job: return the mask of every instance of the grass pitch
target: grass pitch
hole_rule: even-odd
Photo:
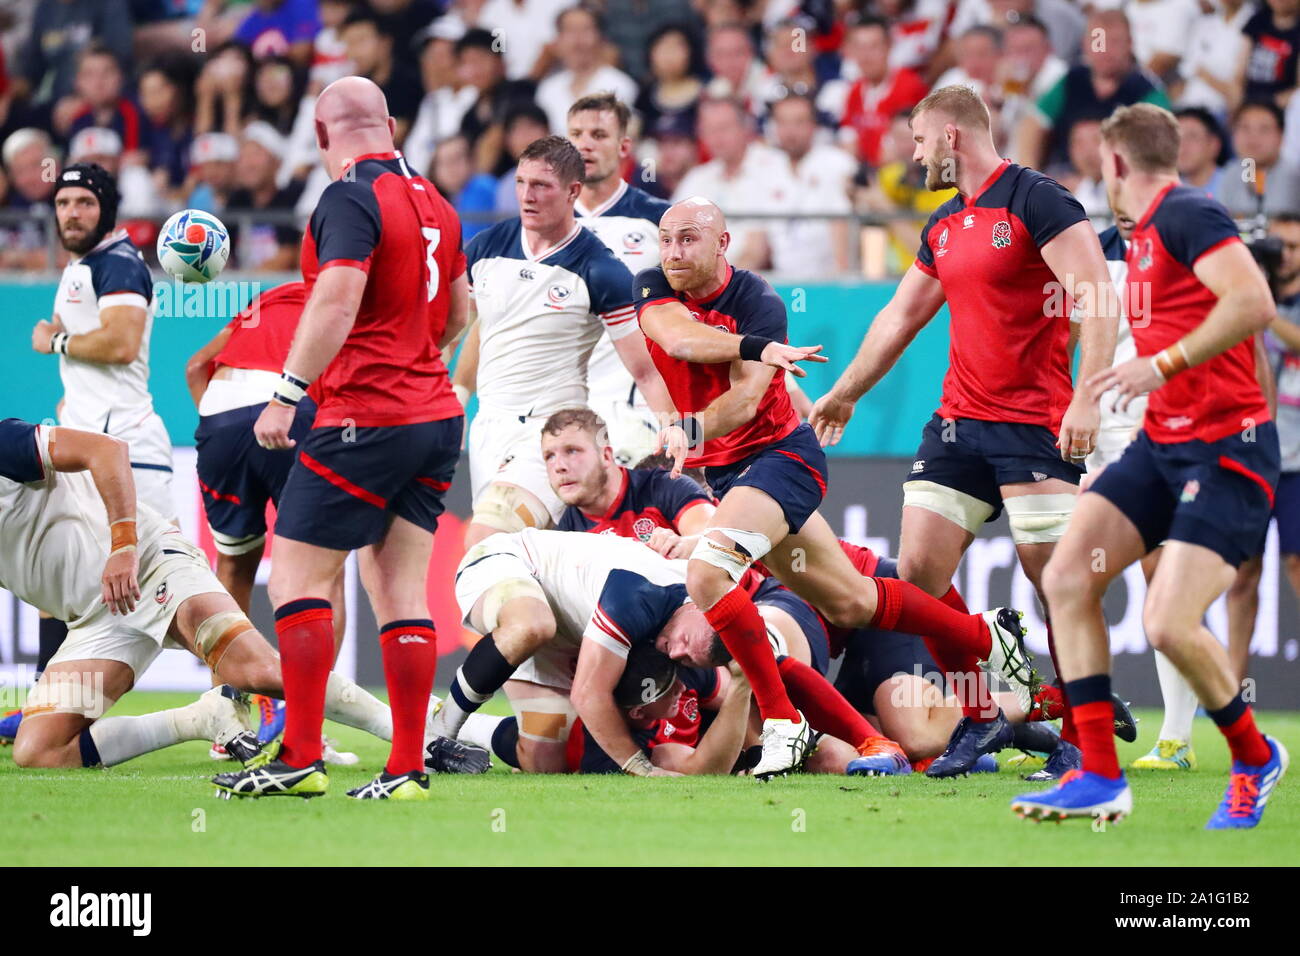
[[[0,749],[0,818],[6,822],[0,866],[205,865],[807,865],[1187,865],[1300,865],[1300,768],[1295,768],[1271,799],[1264,823],[1254,831],[1207,833],[1201,829],[1222,795],[1228,764],[1226,746],[1207,719],[1197,720],[1194,743],[1201,767],[1195,773],[1129,773],[1136,806],[1132,818],[1095,833],[1088,823],[1038,824],[1019,820],[1007,809],[1011,796],[1034,788],[1010,772],[942,782],[916,775],[897,779],[802,776],[761,784],[749,779],[691,778],[646,781],[625,777],[542,777],[514,774],[499,766],[487,775],[434,777],[428,804],[388,804],[347,800],[343,791],[369,779],[383,763],[386,745],[358,731],[330,724],[328,733],[363,759],[357,767],[330,767],[330,794],[322,799],[218,800],[207,778],[230,765],[209,761],[204,743],[188,743],[104,771],[23,771]],[[1300,713],[1264,712],[1259,723],[1300,758]],[[193,695],[136,692],[126,696],[114,713],[140,713],[188,703]],[[1151,747],[1160,715],[1145,711],[1138,744],[1119,746],[1125,763]]]

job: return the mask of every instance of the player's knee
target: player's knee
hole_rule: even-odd
[[[532,773],[564,773],[568,772],[564,745],[556,742],[533,740],[521,736],[515,748],[521,771]]]
[[[1058,551],[1048,562],[1041,572],[1039,590],[1049,606],[1057,609],[1083,599],[1091,599],[1099,595],[1105,585],[1105,577],[1093,571],[1088,563],[1070,560],[1068,555]]]
[[[905,553],[898,558],[896,571],[898,578],[914,585],[934,597],[941,597],[951,586],[951,574],[944,574],[945,570],[928,561],[925,556]]]
[[[837,628],[850,629],[866,626],[874,617],[877,604],[875,593],[869,587],[856,587],[825,601],[821,609],[828,622]]]
[[[1143,624],[1148,643],[1152,648],[1166,653],[1175,648],[1189,636],[1186,628],[1182,626],[1170,615],[1164,612],[1160,606],[1144,608]]]
[[[60,765],[60,752],[70,741],[61,741],[51,740],[49,734],[38,732],[19,733],[13,745],[12,754],[15,765],[22,768],[48,768]]]
[[[719,600],[735,585],[728,574],[716,567],[697,560],[691,560],[688,564],[686,578],[686,586],[689,597],[701,608],[709,608]]]

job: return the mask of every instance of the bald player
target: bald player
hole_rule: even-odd
[[[1059,184],[1037,172],[1002,159],[993,143],[988,109],[975,91],[961,85],[933,91],[912,110],[913,160],[925,164],[929,190],[957,188],[959,193],[935,211],[923,231],[917,258],[871,325],[858,354],[830,391],[818,401],[810,420],[824,445],[838,442],[859,400],[884,377],[916,335],[947,301],[951,318],[950,364],[938,409],[925,427],[904,492],[898,572],[900,577],[961,610],[966,610],[950,583],[958,565],[982,525],[1006,510],[1022,570],[1042,598],[1041,574],[1073,511],[1084,460],[1094,450],[1099,426],[1099,399],[1087,379],[1111,366],[1120,312],[1100,243],[1080,203]],[[987,688],[978,684],[965,703],[966,716],[947,750],[926,772],[934,777],[964,774],[978,757],[1006,745],[1012,731],[1004,715],[988,704]],[[976,675],[976,656],[931,644],[931,654],[946,672]],[[1077,384],[1071,384],[1070,302],[1078,303],[1080,357]],[[1077,744],[1072,724],[1067,718],[1062,737]]]
[[[843,552],[832,530],[816,510],[826,492],[827,460],[811,428],[799,422],[783,383],[786,371],[802,377],[801,361],[824,361],[819,348],[787,345],[784,303],[761,277],[727,263],[730,236],[720,209],[705,198],[690,198],[675,205],[662,217],[658,234],[662,265],[637,274],[633,297],[651,354],[682,417],[661,433],[660,444],[670,444],[673,431],[683,432],[692,449],[686,465],[701,466],[720,504],[690,556],[686,589],[749,679],[764,723],[761,759],[754,774],[763,778],[801,764],[808,750],[809,726],[787,695],[759,613],[739,581],[752,563],[761,559],[782,582],[840,627],[868,626],[936,636],[988,659],[1029,702],[1033,677],[1022,648],[1018,614],[1006,609],[975,615],[958,612],[903,581],[860,576]],[[869,754],[884,772],[907,772],[908,764],[898,745],[880,738]]]
[[[284,487],[276,522],[270,590],[283,664],[286,706],[285,736],[277,758],[258,769],[217,777],[218,787],[241,797],[325,791],[321,738],[325,682],[334,653],[331,587],[349,552],[358,549],[360,573],[377,619],[393,722],[393,746],[383,772],[348,795],[362,799],[428,799],[423,757],[425,717],[437,662],[436,636],[424,589],[435,529],[458,460],[464,413],[452,390],[440,351],[461,331],[467,314],[468,290],[457,216],[431,183],[413,173],[392,143],[395,126],[380,88],[366,78],[346,77],[326,87],[315,104],[316,137],[332,182],[322,195],[303,240],[302,271],[309,295],[274,394],[253,428],[263,448],[291,448],[295,409],[312,383],[319,408]]]

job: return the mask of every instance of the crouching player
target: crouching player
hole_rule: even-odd
[[[1207,607],[1232,583],[1235,568],[1257,551],[1265,533],[1280,467],[1277,433],[1255,374],[1251,337],[1276,315],[1268,285],[1223,207],[1194,188],[1180,186],[1177,170],[1179,127],[1171,113],[1146,103],[1118,109],[1102,126],[1102,171],[1114,209],[1137,221],[1128,252],[1127,307],[1139,356],[1095,376],[1090,385],[1097,393],[1116,386],[1121,404],[1150,392],[1142,433],[1082,496],[1066,533],[1046,567],[1043,582],[1058,625],[1057,642],[1065,693],[1083,749],[1083,768],[1050,790],[1015,797],[1012,810],[1033,818],[1121,818],[1131,811],[1132,799],[1110,738],[1110,661],[1102,598],[1112,578],[1164,542],[1143,609],[1148,640],[1177,666],[1227,740],[1234,761],[1227,793],[1206,828],[1241,828],[1257,826],[1271,793],[1287,768],[1287,753],[1279,741],[1261,734],[1231,672],[1224,649],[1202,623]]]
[[[218,740],[244,761],[257,756],[256,740],[246,730],[247,713],[228,688],[214,688],[186,707],[140,716],[100,717],[129,689],[165,647],[186,648],[206,663],[220,681],[239,691],[282,695],[279,659],[213,575],[202,553],[156,512],[138,503],[126,443],[109,436],[65,427],[47,428],[8,418],[0,422],[0,581],[21,600],[69,622],[69,635],[30,694],[14,745],[14,762],[23,767],[109,766],[185,740]],[[388,707],[341,675],[330,673],[327,695],[330,718],[385,738],[392,734]]]

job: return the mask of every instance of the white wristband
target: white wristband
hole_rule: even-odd
[[[68,341],[70,338],[70,334],[66,332],[57,332],[52,335],[50,342],[50,350],[51,354],[55,354],[68,355]]]
[[[310,383],[285,369],[278,383],[274,395],[275,399],[286,405],[295,406],[306,396],[306,389]]]
[[[1167,379],[1160,368],[1156,358],[1152,356],[1151,365],[1156,374],[1162,383],[1166,383]]]
[[[635,776],[650,776],[653,772],[654,766],[644,751],[639,750],[620,767],[623,773]]]

